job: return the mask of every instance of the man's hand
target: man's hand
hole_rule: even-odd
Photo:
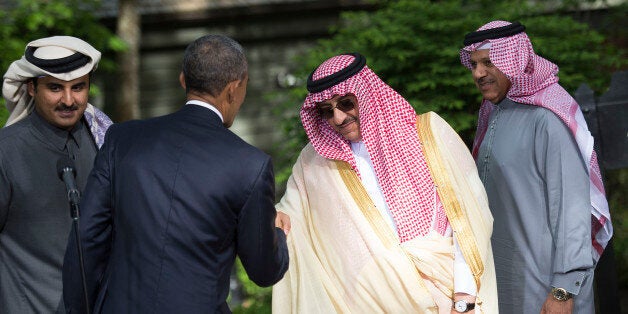
[[[277,211],[277,215],[275,221],[275,226],[283,230],[287,236],[289,232],[291,227],[290,219],[288,215],[280,211]]]
[[[551,293],[549,293],[545,301],[541,310],[541,314],[571,314],[573,311],[574,303],[574,299],[572,298],[566,301],[561,301],[557,300],[553,297]]]

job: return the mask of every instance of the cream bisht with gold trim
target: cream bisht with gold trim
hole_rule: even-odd
[[[450,313],[453,293],[453,242],[451,237],[445,237],[435,232],[400,244],[398,237],[374,205],[356,174],[347,163],[323,158],[308,144],[303,150],[293,169],[285,195],[277,206],[278,210],[290,215],[292,226],[288,239],[290,254],[290,267],[284,278],[273,289],[273,313]],[[471,269],[479,289],[477,313],[497,313],[497,297],[490,239],[493,225],[485,194],[469,151],[452,128],[435,113],[427,113],[419,117],[417,126],[431,173],[438,186],[437,190],[464,256]]]

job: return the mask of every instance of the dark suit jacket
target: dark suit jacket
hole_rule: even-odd
[[[114,125],[107,132],[105,143],[98,153],[81,202],[80,230],[87,277],[87,289],[92,310],[97,313],[230,313],[225,301],[228,295],[229,277],[237,253],[250,278],[258,285],[269,286],[280,280],[288,267],[288,254],[284,232],[274,226],[274,179],[270,158],[225,128],[216,113],[197,105],[187,105],[179,111],[169,115],[142,121],[132,121]],[[84,313],[82,289],[74,236],[70,236],[63,269],[65,307],[73,313]]]

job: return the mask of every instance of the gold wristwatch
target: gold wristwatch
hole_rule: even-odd
[[[557,300],[560,301],[566,301],[572,298],[574,296],[563,288],[552,288],[551,291],[552,296]]]

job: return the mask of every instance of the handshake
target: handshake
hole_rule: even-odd
[[[290,221],[290,217],[286,214],[280,211],[277,211],[277,215],[275,221],[275,226],[283,230],[287,236],[289,232],[291,227]]]

